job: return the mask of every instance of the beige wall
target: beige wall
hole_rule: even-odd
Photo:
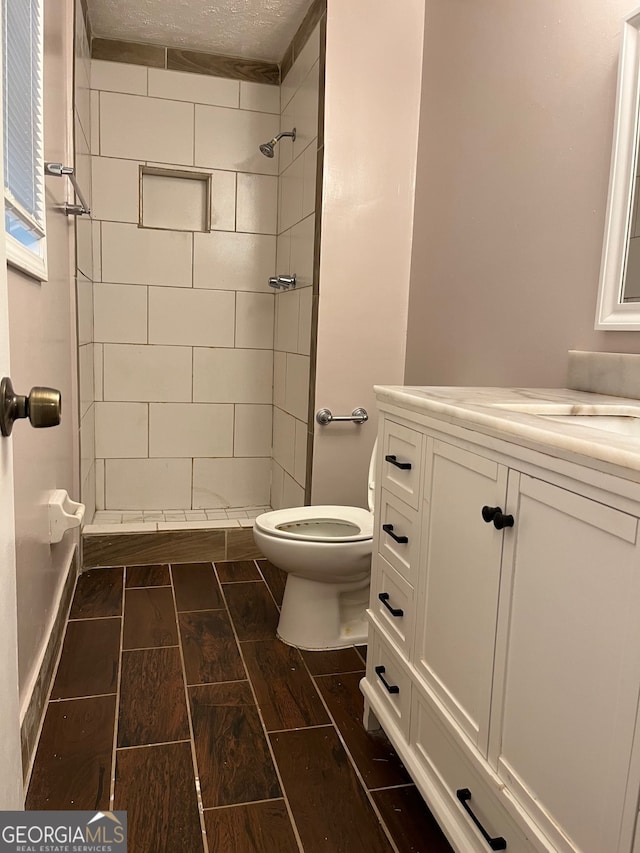
[[[553,386],[564,384],[568,349],[640,352],[640,333],[597,332],[593,330],[607,196],[621,21],[635,7],[631,2],[590,0],[577,5],[569,0],[540,0],[534,3],[514,3],[509,0],[427,0],[420,132],[405,381],[409,384],[441,384]]]
[[[311,503],[366,504],[366,481],[369,458],[376,430],[373,383],[402,384],[403,376],[419,105],[424,1],[414,0],[391,4],[377,0],[351,0],[347,3],[328,1],[327,21],[325,137],[315,409],[328,406],[336,416],[349,414],[357,406],[365,406],[372,419],[362,427],[336,424],[315,428]]]
[[[63,423],[54,429],[34,431],[25,421],[17,423],[11,438],[14,457],[20,698],[24,711],[58,605],[58,598],[69,567],[77,534],[68,533],[60,544],[49,545],[47,501],[53,489],[67,489],[73,498],[78,499],[79,481],[77,431],[78,427],[75,355],[75,301],[73,297],[73,222],[57,209],[66,198],[68,181],[49,177],[46,183],[49,281],[41,283],[10,269],[8,278],[11,363],[11,376],[17,392],[26,394],[33,385],[48,385],[61,389],[63,402]],[[70,0],[45,6],[45,160],[73,162],[70,123],[72,100],[73,4]]]

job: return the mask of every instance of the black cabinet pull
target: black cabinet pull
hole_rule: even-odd
[[[387,690],[391,694],[397,694],[400,692],[400,688],[396,685],[391,685],[385,680],[384,675],[385,671],[386,671],[384,666],[375,666],[375,672]]]
[[[500,530],[506,527],[514,527],[514,519],[513,515],[503,514],[500,507],[482,506],[482,518],[487,523],[493,522],[495,528]]]
[[[393,539],[400,544],[407,544],[409,540],[406,536],[402,535],[398,536],[398,535],[394,533],[394,529],[392,524],[383,524],[382,527],[383,531],[387,533]]]
[[[465,788],[456,790],[456,795],[461,804],[476,826],[489,846],[492,851],[507,850],[507,843],[503,836],[491,837],[482,825],[472,810],[468,803],[472,796],[469,788]]]
[[[396,455],[385,455],[385,460],[396,467],[402,470],[409,470],[412,468],[412,464],[408,462],[398,462]]]
[[[378,594],[378,598],[394,617],[401,617],[404,615],[404,611],[399,608],[393,608],[389,603],[389,593],[384,592]]]

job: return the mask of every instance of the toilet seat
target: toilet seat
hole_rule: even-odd
[[[255,527],[266,535],[279,538],[313,542],[337,543],[365,541],[373,538],[373,516],[371,512],[359,507],[314,505],[316,506],[298,507],[272,511],[259,516],[254,521]]]

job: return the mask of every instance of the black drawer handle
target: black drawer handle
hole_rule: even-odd
[[[401,470],[409,470],[412,468],[412,464],[408,462],[398,462],[396,455],[386,455],[385,460]]]
[[[384,592],[377,595],[379,599],[383,604],[390,612],[392,616],[397,617],[402,617],[404,613],[403,609],[398,608],[394,608],[388,603],[390,598],[389,593]]]
[[[497,851],[507,849],[507,843],[503,836],[491,837],[487,832],[473,812],[468,802],[471,798],[471,791],[467,788],[456,790],[456,795],[463,807],[478,829],[491,850]]]
[[[393,539],[400,544],[407,544],[409,540],[406,536],[402,535],[398,536],[398,535],[394,533],[394,528],[392,524],[383,524],[382,527],[383,531],[387,533]]]
[[[493,522],[495,528],[500,530],[506,527],[514,527],[514,519],[513,515],[503,514],[500,507],[483,506],[482,511],[483,520],[487,523]]]
[[[399,694],[400,688],[396,685],[391,685],[385,680],[384,675],[385,671],[386,671],[384,666],[375,666],[375,672],[387,690],[391,694]]]

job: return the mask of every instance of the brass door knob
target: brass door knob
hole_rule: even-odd
[[[45,428],[58,425],[61,420],[61,393],[57,389],[36,386],[32,388],[28,396],[17,395],[14,391],[10,378],[4,377],[0,383],[0,431],[3,436],[10,436],[14,421],[21,418],[28,418],[33,428]]]

